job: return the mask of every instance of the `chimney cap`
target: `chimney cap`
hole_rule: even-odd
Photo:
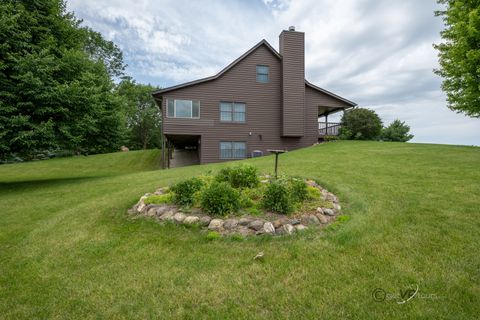
[[[289,26],[288,31],[295,31],[295,26]]]

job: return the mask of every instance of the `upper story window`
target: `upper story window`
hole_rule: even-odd
[[[200,102],[197,100],[189,100],[171,99],[167,99],[167,117],[172,118],[191,118],[196,119],[200,118]]]
[[[246,118],[246,107],[245,103],[229,102],[220,102],[220,119],[221,121],[230,122],[245,122]]]
[[[269,81],[269,67],[267,66],[261,65],[257,65],[256,68],[256,78],[257,82],[264,83],[268,83]]]

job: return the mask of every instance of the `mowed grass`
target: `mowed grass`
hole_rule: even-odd
[[[159,224],[147,219],[133,219],[125,213],[142,194],[182,179],[230,164],[198,166],[158,171],[159,151],[119,153],[0,166],[0,319],[64,318],[75,319],[147,318],[216,319],[286,318],[305,319],[333,318],[384,319],[394,318],[477,319],[480,311],[480,149],[472,147],[370,142],[334,142],[288,153],[280,156],[280,172],[314,178],[339,196],[349,220],[320,232],[310,232],[292,237],[257,237],[240,241],[230,238],[210,241],[199,230]],[[273,157],[246,160],[265,173],[273,170]],[[403,304],[397,304],[403,291],[418,286],[418,296]],[[378,287],[387,294],[384,302],[376,302],[372,294]],[[263,262],[251,259],[260,251],[266,253]]]

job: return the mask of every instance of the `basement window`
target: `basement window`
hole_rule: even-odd
[[[242,159],[246,158],[246,143],[244,142],[220,142],[220,159]]]
[[[269,81],[269,67],[264,65],[257,65],[256,68],[256,78],[257,82],[264,83],[268,83]]]
[[[200,102],[197,100],[191,100],[171,99],[167,99],[167,117],[172,118],[183,118],[200,119]]]

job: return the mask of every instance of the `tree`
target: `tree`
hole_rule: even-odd
[[[376,139],[380,136],[382,128],[382,122],[378,115],[372,110],[367,109],[363,108],[356,108],[345,112],[341,120],[341,130],[340,134],[342,139],[372,140]]]
[[[463,113],[471,117],[480,117],[480,6],[480,1],[476,0],[437,0],[437,2],[446,6],[446,10],[437,11],[435,15],[442,16],[446,27],[441,33],[441,35],[445,42],[433,46],[439,51],[439,57],[440,69],[434,71],[444,78],[442,86],[447,95],[448,107],[452,110]]]
[[[97,33],[90,29],[79,26],[82,22],[67,12],[64,0],[45,0],[39,1],[17,0],[3,0],[0,5],[0,159],[8,158],[12,154],[19,154],[27,159],[40,150],[53,150],[64,149],[89,152],[104,152],[117,149],[122,143],[125,128],[122,104],[114,92],[114,83],[112,77],[120,75],[124,68],[121,52],[113,43],[106,41]]]
[[[390,125],[382,129],[382,140],[387,141],[392,141],[405,142],[411,140],[414,136],[410,134],[409,135],[410,127],[403,122],[397,119],[393,121]]]
[[[152,92],[158,88],[149,85],[139,84],[130,78],[126,76],[120,83],[117,88],[118,95],[122,98],[126,112],[128,136],[127,145],[134,149],[161,148],[161,113],[152,96]]]

